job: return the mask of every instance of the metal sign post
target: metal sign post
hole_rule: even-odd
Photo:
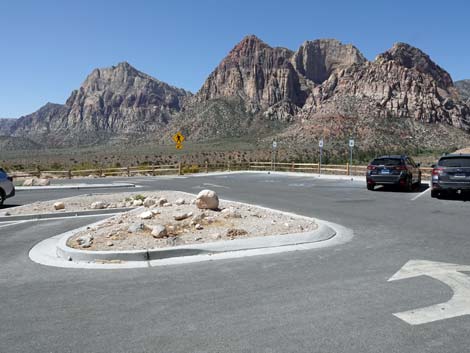
[[[350,169],[349,167],[350,171],[350,176],[352,176],[352,160],[354,144],[354,139],[350,139],[349,141],[350,153]]]
[[[272,151],[273,155],[273,163],[272,170],[275,171],[276,159],[276,155],[277,143],[274,139],[272,145],[273,153]]]
[[[323,149],[323,145],[324,143],[322,138],[319,142],[320,153],[319,166],[319,174],[321,174],[322,159]]]

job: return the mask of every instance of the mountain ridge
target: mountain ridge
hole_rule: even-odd
[[[441,123],[450,129],[470,130],[470,109],[460,87],[454,85],[450,75],[421,50],[408,44],[399,42],[370,62],[353,44],[345,44],[335,39],[317,39],[303,42],[296,51],[281,47],[272,47],[254,35],[248,35],[236,44],[214,69],[200,88],[195,94],[167,84],[141,72],[125,61],[110,67],[93,70],[78,89],[73,91],[64,104],[47,104],[34,113],[21,117],[13,123],[0,122],[0,131],[7,131],[10,136],[30,139],[36,143],[57,147],[104,144],[115,139],[133,140],[150,139],[160,144],[170,141],[170,136],[177,130],[182,130],[189,141],[200,141],[218,138],[254,135],[260,137],[281,134],[299,136],[298,128],[307,131],[321,121],[324,125],[336,121],[339,139],[354,127],[348,122],[355,121],[358,127],[365,121],[376,127],[385,119],[402,119],[391,125],[397,130],[401,121],[403,126],[414,126],[405,119],[429,125],[429,130]],[[365,142],[374,131],[363,128]],[[317,139],[317,134],[303,134],[303,139]],[[400,131],[389,131],[392,136],[400,136]],[[465,136],[456,131],[460,140]]]

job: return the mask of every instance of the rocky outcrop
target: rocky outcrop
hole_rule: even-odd
[[[174,114],[180,111],[183,101],[192,94],[180,89],[176,88],[155,79],[137,70],[127,63],[124,62],[110,68],[96,69],[90,74],[80,88],[74,91],[64,105],[48,103],[36,112],[32,114],[18,119],[10,129],[14,136],[27,136],[37,140],[45,140],[54,145],[68,145],[72,140],[79,144],[91,142],[94,137],[98,142],[111,136],[131,134],[143,134],[144,132],[159,131],[165,127]]]
[[[282,106],[286,113],[281,116],[295,114],[297,107],[301,107],[304,103],[306,96],[301,89],[299,79],[291,61],[293,54],[291,50],[284,48],[273,48],[254,36],[247,36],[231,50],[227,56],[211,74],[195,97],[196,102],[205,101],[220,98],[240,96],[245,102],[251,112],[264,111],[270,107],[276,105]]]
[[[320,40],[308,41],[304,42],[295,54],[293,58],[293,63],[297,71],[300,75],[316,84],[320,84],[327,80],[332,74],[356,64],[362,64],[367,61],[360,51],[350,44],[345,45],[334,39],[322,39]]]
[[[455,82],[455,86],[457,89],[460,95],[461,99],[466,101],[469,106],[470,106],[470,79],[468,80],[463,80],[457,81]]]
[[[16,120],[17,119],[1,118],[0,119],[0,136],[6,136],[10,135],[10,132],[11,128],[15,122]]]
[[[314,88],[306,103],[300,115],[306,120],[318,114],[323,115],[340,115],[360,118],[369,115],[380,117],[390,116],[404,118],[412,118],[419,121],[429,123],[444,123],[469,130],[470,109],[461,100],[453,84],[449,74],[432,62],[430,58],[418,49],[402,43],[394,44],[392,49],[380,55],[372,62],[366,62],[332,73],[327,81]]]

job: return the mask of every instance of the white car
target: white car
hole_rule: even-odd
[[[13,182],[13,178],[7,175],[7,174],[1,167],[0,169],[0,206],[2,206],[6,199],[14,196],[15,194],[15,190]]]

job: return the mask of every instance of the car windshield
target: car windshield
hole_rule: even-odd
[[[394,166],[403,164],[401,159],[393,158],[377,158],[379,159],[374,159],[371,163],[371,165],[381,165]]]
[[[470,157],[450,157],[448,158],[443,158],[438,162],[439,166],[446,167],[470,167]]]

